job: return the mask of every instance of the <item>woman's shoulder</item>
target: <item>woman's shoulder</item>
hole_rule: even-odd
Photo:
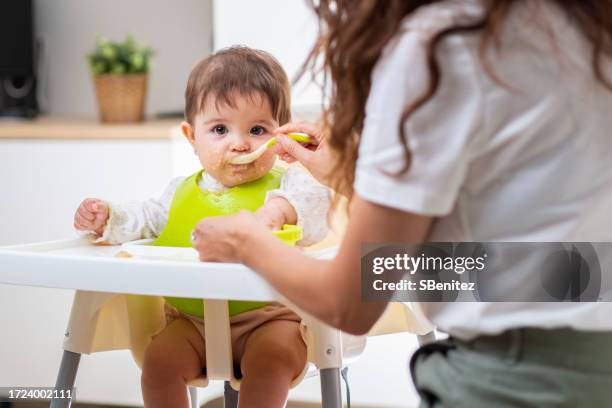
[[[447,1],[436,2],[419,7],[416,11],[405,17],[401,25],[401,33],[411,32],[429,38],[448,28],[459,25],[462,26],[472,24],[481,20],[485,13],[485,8],[480,0],[445,0]]]
[[[377,64],[372,74],[372,82],[387,77],[392,77],[394,73],[409,71],[415,83],[426,84],[424,80],[428,73],[426,68],[429,48],[432,39],[438,34],[449,28],[459,26],[466,26],[476,23],[481,20],[486,11],[479,0],[448,0],[423,6],[404,18],[396,35],[385,47]],[[467,59],[471,60],[478,57],[478,44],[477,35],[465,35],[468,33],[458,33],[445,36],[443,43],[452,43],[452,47],[444,47],[443,64],[445,71],[460,67]]]
[[[381,59],[387,58],[391,55],[398,52],[402,52],[406,46],[413,46],[415,43],[424,47],[438,34],[449,28],[459,26],[467,26],[476,23],[481,20],[485,13],[485,9],[479,0],[445,0],[447,1],[436,2],[422,6],[405,17],[400,24],[398,32],[385,48]]]
[[[392,113],[399,115],[403,109],[416,99],[427,92],[433,73],[429,68],[429,49],[436,34],[448,28],[477,22],[484,10],[478,0],[448,0],[421,7],[404,19],[396,36],[387,44],[371,75],[371,88],[366,107],[367,114],[375,121],[379,116],[387,117]],[[456,91],[461,91],[463,95],[469,94],[471,99],[479,100],[480,87],[479,83],[483,67],[478,62],[478,37],[470,34],[459,33],[446,35],[441,43],[436,48],[436,55],[443,80],[438,87]]]

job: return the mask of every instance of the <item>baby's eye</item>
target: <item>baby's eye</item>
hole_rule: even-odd
[[[222,135],[227,133],[227,127],[224,125],[217,125],[212,129],[213,133],[214,133],[218,135]]]
[[[265,133],[266,131],[263,127],[259,126],[255,126],[251,128],[250,132],[252,135],[259,136]]]

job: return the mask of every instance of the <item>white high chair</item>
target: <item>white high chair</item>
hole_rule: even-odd
[[[118,349],[130,349],[138,365],[152,336],[166,325],[163,295],[190,297],[204,297],[207,368],[207,374],[190,383],[190,394],[195,397],[197,387],[206,386],[210,380],[226,380],[225,395],[228,408],[236,405],[240,383],[234,374],[231,356],[227,299],[264,301],[283,300],[263,279],[242,265],[177,261],[160,262],[143,259],[121,259],[113,257],[119,248],[93,246],[81,238],[0,248],[0,283],[70,289],[76,290],[63,345],[64,350],[56,384],[56,390],[73,389],[81,354]],[[366,338],[347,335],[320,322],[297,309],[293,309],[306,321],[307,360],[319,370],[321,379],[322,406],[326,408],[338,408],[342,406],[340,387],[340,369],[358,356],[364,350]],[[420,344],[431,340],[433,327],[402,303],[392,303],[368,335],[378,335],[405,331],[418,334]],[[51,402],[51,407],[70,407],[71,399],[56,399]],[[305,369],[301,376],[294,381],[294,386],[307,374]],[[196,406],[198,398],[192,398],[192,406]],[[325,256],[333,256],[334,251],[328,250]],[[236,287],[236,281],[246,288]]]
[[[293,381],[292,388],[300,383],[306,376],[315,375],[318,368],[321,380],[322,408],[342,408],[340,370],[358,357],[364,350],[366,343],[366,336],[352,336],[330,327],[296,309],[296,313],[303,317],[306,325],[307,359],[308,363],[301,375]],[[225,382],[224,392],[225,406],[231,408],[237,407],[240,384],[240,379],[235,376],[232,358],[229,319],[227,300],[208,300],[204,299],[205,340],[207,361],[206,373],[188,383],[192,408],[198,407],[197,388],[208,386],[210,380],[221,380]],[[401,303],[391,303],[381,318],[367,335],[372,336],[410,331],[416,333],[420,344],[435,340],[431,326],[426,322],[418,320],[409,308]],[[65,348],[55,387],[55,389],[73,389],[81,354]],[[77,326],[81,320],[79,309],[84,308],[91,299],[91,293],[76,291],[67,332],[76,335],[82,328]],[[163,304],[163,298],[132,296],[129,301],[133,307],[142,301],[141,306],[147,307],[156,303]],[[135,361],[140,368],[146,344],[131,349]],[[51,403],[51,408],[70,407],[70,400],[56,400]]]

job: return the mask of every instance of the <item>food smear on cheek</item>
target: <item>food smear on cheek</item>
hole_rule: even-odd
[[[224,166],[224,153],[222,148],[209,147],[210,151],[206,158],[207,163],[210,168],[216,170],[222,170]]]
[[[263,175],[264,172],[265,174],[270,167],[269,163],[259,162],[255,162],[255,172],[259,175]]]

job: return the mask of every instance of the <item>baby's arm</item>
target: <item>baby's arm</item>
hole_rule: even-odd
[[[118,204],[105,202],[101,200],[96,200],[106,204],[109,210],[106,220],[101,228],[94,230],[84,228],[75,221],[75,228],[79,231],[83,231],[96,236],[94,242],[103,242],[113,244],[117,244],[138,239],[157,237],[165,226],[169,209],[175,190],[184,178],[180,177],[172,180],[159,198]],[[77,214],[86,203],[89,199],[83,202],[77,211]]]
[[[328,231],[327,218],[331,202],[331,194],[329,189],[319,183],[303,169],[297,166],[290,166],[283,175],[279,189],[269,191],[266,196],[265,204],[255,214],[259,216],[261,211],[268,221],[274,217],[273,229],[279,229],[282,224],[298,224],[302,229],[302,239],[296,243],[299,247],[312,245],[324,239]]]
[[[285,224],[297,224],[297,214],[293,206],[284,197],[278,196],[269,200],[255,212],[258,219],[263,222],[266,226],[272,230],[278,230]]]

